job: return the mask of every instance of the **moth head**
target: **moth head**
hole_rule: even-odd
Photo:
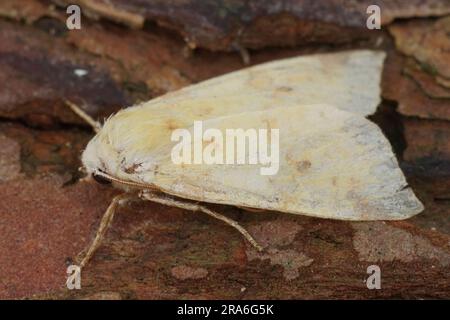
[[[87,175],[96,181],[102,184],[108,184],[112,182],[115,187],[136,186],[142,183],[142,181],[137,180],[136,170],[140,169],[141,161],[132,154],[130,155],[129,149],[125,148],[124,144],[130,140],[126,132],[118,132],[117,128],[123,127],[112,121],[116,117],[112,117],[106,122],[101,130],[91,139],[82,155],[83,168]]]
[[[87,175],[93,178],[97,182],[103,184],[110,184],[112,180],[108,177],[115,174],[114,169],[117,168],[116,162],[117,154],[110,146],[103,141],[100,134],[97,134],[88,144],[82,155],[83,168]]]

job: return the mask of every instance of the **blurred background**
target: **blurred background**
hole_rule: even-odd
[[[379,0],[286,0],[282,1],[192,0],[73,0],[0,0],[0,298],[177,299],[212,299],[409,298],[450,298],[450,63],[450,2],[446,0],[383,1]],[[380,126],[391,143],[409,183],[427,209],[408,221],[353,223],[271,213],[249,213],[237,208],[218,206],[214,208],[241,222],[261,243],[270,243],[270,249],[261,255],[253,253],[239,234],[225,225],[203,215],[149,203],[132,203],[119,211],[103,245],[83,273],[81,290],[67,290],[65,269],[92,239],[100,218],[116,191],[104,186],[79,182],[80,154],[94,132],[64,105],[64,99],[75,101],[95,118],[102,119],[121,108],[150,99],[193,83],[258,63],[298,55],[346,50],[356,48],[382,50],[387,53],[382,80],[382,102],[372,120]],[[381,267],[382,290],[369,290],[364,282],[370,264]],[[378,5],[381,10],[381,28],[370,30],[367,25],[369,5]],[[79,29],[68,29],[76,22],[75,11],[65,11],[74,3],[81,9]]]

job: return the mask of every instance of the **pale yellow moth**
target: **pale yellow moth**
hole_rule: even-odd
[[[80,109],[70,103],[74,110],[99,130],[89,143],[82,156],[83,165],[88,175],[98,180],[107,180],[126,193],[114,198],[103,218],[96,236],[80,265],[84,266],[99,245],[118,205],[130,196],[195,211],[202,211],[235,227],[258,249],[262,249],[246,230],[236,222],[207,208],[206,203],[226,204],[245,208],[267,210],[318,217],[347,220],[395,220],[408,218],[422,211],[423,207],[407,184],[389,143],[377,126],[364,117],[374,113],[380,101],[380,79],[385,53],[366,50],[357,50],[337,53],[295,57],[254,66],[190,86],[139,105],[124,109],[111,117],[101,127]],[[183,127],[192,133],[194,122],[202,120],[204,128],[214,128],[224,132],[229,128],[279,128],[279,156],[277,173],[273,175],[260,175],[260,166],[252,164],[175,164],[171,158],[171,151],[177,143],[171,140],[172,131]],[[205,144],[216,143],[204,140]]]

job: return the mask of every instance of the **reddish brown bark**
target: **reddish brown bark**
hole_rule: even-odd
[[[175,10],[169,14],[161,2],[141,8],[132,0],[126,8],[121,1],[111,1],[121,10],[126,10],[147,21],[157,21],[161,27],[148,23],[140,30],[108,22],[116,19],[103,13],[83,20],[82,31],[67,31],[64,10],[49,7],[50,1],[26,0],[20,8],[12,1],[1,1],[0,8],[0,254],[0,298],[160,298],[230,298],[234,299],[271,298],[295,299],[306,298],[450,298],[450,103],[444,66],[449,66],[448,55],[442,54],[442,43],[428,38],[426,55],[416,57],[399,42],[399,37],[415,35],[419,26],[434,27],[438,20],[412,19],[391,24],[392,39],[386,30],[371,32],[357,30],[365,15],[358,11],[342,10],[339,0],[318,8],[315,22],[306,21],[313,9],[283,13],[268,6],[238,8],[223,1],[212,11],[194,1],[173,2]],[[120,209],[103,244],[82,274],[82,290],[70,291],[65,288],[66,267],[92,239],[102,214],[116,191],[110,187],[79,182],[80,153],[94,133],[64,106],[64,98],[83,103],[90,114],[100,119],[120,108],[211,77],[244,67],[240,54],[227,52],[236,42],[236,30],[243,25],[239,45],[252,48],[266,48],[250,52],[253,64],[289,56],[326,51],[361,47],[388,51],[383,78],[383,103],[373,120],[380,125],[393,145],[409,183],[427,209],[408,221],[359,223],[326,220],[268,212],[250,212],[226,206],[213,206],[219,211],[239,221],[268,249],[262,254],[256,253],[235,230],[204,215],[149,203],[132,203]],[[385,23],[396,17],[439,15],[449,13],[448,2],[436,0],[427,7],[390,0]],[[382,290],[368,290],[364,282],[367,266],[377,264],[382,269]],[[189,51],[181,34],[205,49]],[[87,75],[77,76],[76,69],[88,71]],[[359,8],[361,2],[352,0],[353,8]],[[439,70],[423,67],[424,61]],[[340,9],[330,16],[330,8]],[[260,32],[276,28],[275,33]]]

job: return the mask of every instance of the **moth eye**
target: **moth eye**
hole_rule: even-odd
[[[95,181],[101,184],[111,184],[111,181],[103,176],[93,173],[92,176]]]

